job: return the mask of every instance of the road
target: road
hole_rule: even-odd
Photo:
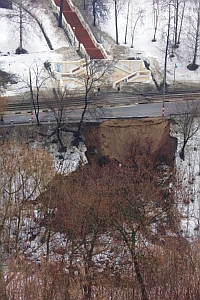
[[[141,94],[119,93],[116,91],[105,92],[95,95],[93,100],[97,108],[94,115],[99,115],[101,120],[110,118],[153,117],[162,116],[162,94],[155,93]],[[30,101],[18,101],[11,101],[7,107],[7,111],[4,116],[5,124],[16,123],[23,123],[31,122],[30,105]],[[194,92],[171,93],[165,94],[165,117],[168,117],[177,111],[176,106],[177,101],[182,103],[186,103],[186,100],[199,100],[200,96],[200,92]],[[84,97],[80,95],[77,98],[69,97],[64,104],[67,108],[67,112],[66,117],[68,121],[75,122],[79,120],[82,112],[82,108],[84,104]],[[55,121],[53,114],[48,107],[55,108],[58,104],[58,99],[50,99],[47,101],[40,101],[40,122],[46,122]],[[88,113],[85,117],[89,121],[97,120]]]
[[[88,121],[94,121],[98,118],[102,120],[103,119],[117,118],[146,117],[157,117],[162,115],[162,102],[158,103],[144,104],[139,104],[119,106],[106,106],[103,108],[97,108],[95,112],[95,118],[91,113],[86,114],[85,119]],[[14,113],[8,112],[4,117],[5,124],[18,123],[24,123],[31,122],[31,117],[30,113],[24,112],[23,111],[20,113]],[[78,108],[74,110],[68,110],[66,117],[69,121],[79,121],[82,111],[82,109]],[[176,111],[176,102],[165,102],[165,116],[168,117]],[[40,121],[43,122],[53,121],[54,119],[53,113],[50,111],[41,111],[39,117],[40,115]]]
[[[117,105],[117,104],[121,105],[122,103],[132,105],[136,103],[152,103],[157,102],[162,100],[162,93],[158,93],[138,94],[118,92],[114,90],[106,92],[105,91],[97,93],[92,96],[92,101],[98,105]],[[165,96],[165,100],[166,102],[186,100],[194,100],[200,98],[200,92],[175,92],[173,93],[167,93]],[[20,100],[20,97],[16,98],[12,97],[8,103],[7,107],[7,111],[13,111],[18,112],[23,110],[30,111],[32,105],[28,99],[24,100]],[[75,95],[68,95],[67,99],[62,99],[62,105],[65,105],[65,107],[79,107],[84,105],[84,93]],[[41,110],[49,108],[56,108],[59,104],[59,100],[55,93],[55,97],[50,99],[41,99],[39,104]]]

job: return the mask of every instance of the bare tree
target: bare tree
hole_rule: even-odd
[[[24,6],[22,6],[22,9],[36,22],[40,29],[45,39],[50,50],[53,50],[53,48],[50,40],[42,24],[42,20],[39,20],[34,12],[31,12],[33,11],[29,9],[29,5],[28,7]],[[17,0],[12,0],[15,1],[19,1]]]
[[[47,71],[45,65],[40,61],[34,61],[31,66],[28,67],[28,77],[23,79],[30,94],[30,98],[31,114],[35,114],[37,125],[40,125],[39,115],[40,111],[40,102],[42,95],[42,90],[44,87],[45,82],[51,78],[51,77]]]
[[[50,193],[52,191],[51,198],[53,202],[55,198],[57,210],[56,219],[51,223],[56,225],[56,228],[67,235],[71,243],[69,272],[72,277],[73,275],[73,268],[79,272],[81,287],[83,291],[83,299],[92,299],[95,274],[98,276],[95,266],[94,260],[94,256],[102,253],[106,247],[106,244],[99,247],[101,235],[108,226],[109,222],[107,205],[106,204],[108,200],[101,183],[106,181],[98,175],[103,174],[101,170],[94,165],[89,167],[80,166],[76,172],[71,173],[69,177],[60,176],[58,179],[53,181],[44,195],[43,199],[48,201]],[[81,258],[81,266],[76,258]],[[52,185],[55,188],[51,190]],[[65,249],[66,253],[69,249]]]
[[[25,31],[32,21],[28,20],[27,16],[22,7],[25,5],[26,5],[27,1],[25,0],[17,0],[16,2],[14,1],[11,3],[13,4],[13,8],[12,12],[9,16],[9,18],[12,22],[16,23],[19,29],[19,30],[16,31],[19,32],[19,46],[16,50],[16,53],[19,54],[25,53],[27,52],[24,47],[25,33]]]
[[[131,39],[131,48],[133,48],[133,43],[135,35],[135,31],[138,24],[140,21],[142,24],[142,20],[144,15],[144,10],[140,8],[137,13],[136,19],[133,15],[132,18],[132,23],[131,28],[132,26]]]
[[[153,13],[154,29],[154,33],[153,37],[152,42],[156,42],[156,35],[158,27],[159,13],[160,9],[159,4],[159,0],[153,0]]]
[[[185,1],[181,0],[165,0],[167,1],[163,1],[163,4],[160,9],[161,9],[163,13],[167,15],[166,20],[168,28],[167,33],[168,31],[167,37],[168,35],[168,49],[170,57],[172,58],[176,55],[174,53],[175,49],[179,47],[182,29],[184,16],[185,16]],[[156,32],[157,30],[157,24],[156,22],[155,31]]]
[[[30,149],[28,145],[15,143],[6,143],[1,145],[0,154],[1,167],[0,174],[1,172],[0,189],[0,206],[1,210],[0,217],[0,298],[7,300],[6,292],[5,277],[3,273],[4,271],[3,254],[6,258],[7,250],[9,255],[14,257],[18,257],[19,249],[23,249],[22,244],[27,243],[26,239],[21,240],[21,244],[19,241],[23,235],[22,230],[22,224],[24,220],[24,215],[26,215],[28,204],[38,196],[45,188],[48,181],[52,179],[53,174],[52,161],[45,151],[35,150]],[[2,253],[2,245],[4,250]]]
[[[133,142],[132,146],[130,159],[133,158],[133,165],[130,167],[123,165],[115,166],[106,172],[111,176],[111,171],[114,176],[112,184],[108,191],[108,197],[110,200],[112,214],[112,220],[114,228],[118,231],[130,254],[134,268],[134,273],[138,282],[141,295],[141,299],[145,300],[149,299],[146,283],[145,276],[143,272],[143,256],[145,252],[144,248],[148,248],[148,241],[154,239],[154,245],[167,233],[167,226],[173,232],[177,230],[178,218],[176,214],[177,210],[173,196],[169,189],[169,173],[163,173],[160,168],[155,167],[155,162],[152,155],[152,145],[150,142],[145,145]],[[156,230],[156,238],[154,234]]]
[[[95,261],[94,257],[97,252],[99,256],[109,239],[102,238],[106,242],[100,247],[98,247],[100,241],[101,235],[109,232],[113,239],[117,237],[117,245],[121,247],[121,253],[127,249],[125,261],[131,261],[132,271],[129,283],[133,290],[135,289],[139,299],[142,294],[142,299],[148,299],[147,271],[145,268],[145,262],[148,256],[148,246],[154,244],[159,244],[160,240],[166,236],[167,232],[176,233],[179,220],[173,196],[173,191],[170,191],[169,185],[172,181],[170,169],[165,170],[158,165],[156,154],[152,155],[153,147],[149,142],[145,147],[134,141],[132,144],[131,153],[126,165],[120,164],[114,160],[107,158],[106,163],[101,166],[92,165],[79,168],[66,179],[62,177],[58,182],[60,187],[55,185],[55,195],[57,195],[57,220],[56,224],[60,223],[60,228],[72,238],[76,244],[76,249],[73,253],[80,253],[84,274],[81,281],[84,293],[84,299],[91,299],[93,295],[94,280],[98,275],[98,271],[95,272]],[[112,244],[110,252],[116,251],[115,244]],[[117,287],[124,284],[119,279]],[[104,275],[109,274],[109,266],[107,266],[107,271]],[[113,270],[112,279],[114,281],[115,276]],[[150,274],[153,267],[149,266]],[[63,207],[63,200],[65,204]]]
[[[115,24],[115,34],[116,32],[115,36],[116,36],[115,38],[116,44],[119,44],[118,28],[118,17],[120,12],[124,6],[126,2],[121,0],[113,0],[114,2],[114,8]]]
[[[113,62],[109,62],[105,60],[88,60],[86,57],[85,66],[85,70],[81,75],[77,75],[78,79],[83,83],[84,87],[84,106],[83,110],[75,137],[74,144],[79,143],[80,135],[82,126],[86,112],[87,112],[88,106],[91,102],[90,100],[91,100],[92,93],[103,85],[105,85],[106,82],[108,78],[107,76],[111,71]]]
[[[185,2],[187,1],[179,0],[175,0],[174,3],[174,48],[178,48],[180,43],[180,39],[182,30],[182,26],[185,12]]]
[[[45,101],[47,106],[53,113],[54,119],[55,117],[56,124],[55,128],[49,136],[48,134],[48,138],[55,136],[59,144],[59,152],[65,152],[66,150],[66,146],[63,140],[63,132],[70,132],[74,133],[75,131],[76,130],[69,129],[67,126],[67,117],[69,113],[68,101],[72,99],[75,95],[73,93],[69,93],[66,89],[63,90],[59,88],[56,84],[54,89],[53,87],[53,91],[51,94],[49,91],[45,97]],[[51,100],[54,99],[53,101]]]
[[[183,138],[183,144],[181,149],[179,153],[181,159],[184,160],[185,158],[185,148],[188,142],[195,134],[199,129],[200,125],[198,120],[197,118],[199,115],[199,105],[198,101],[187,100],[182,103],[177,103],[176,108],[176,121],[178,125],[180,133],[182,134]]]
[[[189,18],[190,29],[188,33],[188,38],[191,44],[190,48],[192,48],[193,53],[193,57],[192,61],[187,67],[190,71],[195,70],[200,66],[196,63],[199,47],[200,29],[200,1],[198,0],[194,0],[194,10],[192,14]]]
[[[95,26],[97,25],[97,21],[104,22],[108,19],[108,15],[109,9],[108,3],[104,0],[87,0],[87,10],[91,11],[93,18],[93,26]]]
[[[23,47],[24,41],[29,38],[28,37],[28,28],[29,26],[34,27],[38,25],[50,49],[53,50],[50,39],[49,39],[47,34],[42,24],[42,21],[38,18],[36,14],[35,9],[37,7],[32,1],[31,6],[29,1],[25,0],[12,0],[12,3],[13,9],[9,15],[7,15],[11,21],[15,22],[19,29],[19,30],[16,31],[19,32],[19,46],[16,50],[16,54],[26,53],[26,51]]]
[[[126,21],[125,32],[125,36],[124,43],[127,44],[127,36],[128,28],[129,20],[130,6],[130,0],[128,0],[127,5]]]
[[[177,43],[179,46],[180,42],[181,36],[183,24],[183,20],[185,15],[185,11],[186,1],[183,1],[182,10],[182,12],[180,18],[180,23],[178,37]]]

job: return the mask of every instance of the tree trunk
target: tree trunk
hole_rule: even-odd
[[[59,123],[58,125],[57,123],[56,134],[57,138],[59,143],[61,152],[63,152],[65,149],[66,148],[63,143],[61,137],[60,133],[60,129],[61,123]]]
[[[58,27],[62,28],[62,20],[63,6],[63,1],[65,0],[60,0],[60,5],[59,16]]]
[[[3,261],[2,248],[2,244],[0,240],[0,299],[3,300],[9,300],[6,293],[6,284],[3,271]]]
[[[184,161],[185,159],[185,147],[187,142],[185,140],[184,143],[182,147],[180,152],[179,153],[180,158]]]
[[[54,50],[50,40],[47,35],[42,24],[43,23],[41,23],[36,19],[35,19],[38,25],[39,26],[42,33],[45,39],[50,50]]]
[[[181,15],[180,26],[178,35],[178,39],[177,44],[180,44],[180,40],[182,29],[183,21],[185,10],[185,0],[183,4],[182,14]]]
[[[88,102],[88,93],[86,90],[85,99],[85,104],[81,117],[78,127],[77,132],[77,137],[81,136],[80,135],[80,133],[82,126],[85,114],[87,110]]]
[[[84,295],[84,300],[86,300],[91,299],[92,295],[92,282],[90,272],[90,270],[92,266],[92,260],[93,254],[95,243],[97,236],[97,230],[94,234],[94,236],[91,242],[91,246],[89,250],[88,252],[87,250],[87,258],[85,266],[85,270],[86,282],[83,287]]]
[[[20,4],[20,9],[19,7],[20,11],[20,31],[19,29],[20,33],[20,43],[19,47],[20,53],[22,53],[23,47],[22,42],[23,44],[23,24],[22,20],[23,22],[22,17],[22,11],[21,2]]]
[[[40,125],[39,114],[40,110],[39,95],[39,87],[36,87],[37,90],[36,95],[36,103],[33,104],[35,104],[36,116],[37,125],[39,126]]]
[[[40,124],[39,117],[39,113],[35,110],[36,122],[39,127]]]
[[[177,48],[178,46],[178,28],[179,12],[179,0],[176,1],[175,12],[175,21],[174,28],[175,26],[174,37],[174,48]]]
[[[128,28],[129,16],[130,4],[130,0],[128,2],[127,14],[126,19],[125,37],[125,39],[124,43],[127,44],[127,34]]]
[[[93,0],[92,4],[93,10],[93,25],[95,28],[96,24],[96,0]]]
[[[29,67],[29,87],[30,91],[31,105],[31,113],[33,112],[33,108],[34,109],[37,125],[40,125],[39,116],[39,108],[40,110],[39,103],[39,91],[37,87],[37,96],[36,100],[35,100],[33,88],[32,79],[31,69]]]
[[[19,208],[19,212],[17,218],[16,216],[17,220],[16,232],[15,243],[15,251],[17,257],[18,254],[18,243],[20,230],[21,218],[21,211]]]
[[[142,11],[140,12],[139,12],[136,20],[132,31],[131,38],[132,36],[131,43],[131,48],[133,48],[133,42],[136,28],[137,24],[143,13]]]
[[[147,295],[145,286],[144,281],[142,275],[140,271],[139,263],[136,255],[134,253],[133,259],[136,275],[137,280],[140,286],[140,288],[142,296],[142,300],[148,300],[148,296]]]
[[[116,36],[116,44],[118,45],[119,44],[118,33],[118,20],[117,5],[117,0],[115,0],[114,5],[115,3],[115,22]]]
[[[49,46],[50,50],[53,50],[53,48],[51,44],[50,40],[47,35],[42,24],[34,14],[32,14],[31,10],[29,10],[25,7],[23,5],[22,9],[34,19],[38,25],[40,29],[41,30],[44,37],[46,41],[48,46]]]
[[[157,27],[158,23],[158,13],[156,9],[154,12],[154,35],[152,41],[153,42],[157,41],[156,40]]]
[[[193,60],[192,64],[195,65],[196,63],[197,53],[199,41],[199,37],[200,21],[200,4],[199,2],[198,10],[197,25],[195,36],[195,42],[194,53]]]
[[[50,226],[48,223],[48,229],[47,227],[48,232],[47,233],[46,248],[46,262],[49,261],[50,247],[50,243],[51,231],[49,227]]]
[[[84,296],[84,300],[92,299],[91,298],[91,293],[92,291],[91,284],[86,284],[83,286]]]
[[[87,98],[87,94],[85,97],[85,105],[82,113],[81,118],[79,122],[78,128],[76,132],[74,134],[74,138],[72,142],[72,145],[78,147],[81,140],[80,135],[83,122],[85,114],[87,110],[88,103]]]

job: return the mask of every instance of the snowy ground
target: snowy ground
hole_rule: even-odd
[[[132,3],[132,9],[130,9],[130,20],[128,24],[127,43],[127,47],[131,47],[131,33],[135,24],[139,11],[143,11],[142,16],[136,26],[133,42],[133,53],[142,53],[143,57],[148,59],[162,79],[163,75],[164,62],[167,26],[168,23],[167,18],[167,12],[160,12],[158,22],[158,28],[156,36],[157,42],[152,42],[154,31],[154,17],[152,4],[152,0],[137,0]],[[167,73],[167,80],[174,81],[174,72],[175,72],[175,81],[190,81],[191,83],[200,81],[200,69],[193,71],[188,71],[187,66],[191,61],[193,52],[187,35],[190,23],[186,16],[183,22],[182,38],[179,48],[174,51],[175,57],[171,59],[168,54]],[[118,17],[119,19],[119,43],[124,46],[126,22],[127,4],[120,12]],[[108,23],[102,24],[102,29],[110,34],[115,40],[115,25],[114,14],[110,15]],[[191,13],[192,1],[186,1],[186,15]],[[200,62],[200,56],[198,56],[197,63]],[[114,3],[111,10],[114,11]],[[131,22],[131,14],[134,21]],[[174,69],[176,63],[177,68],[174,71]]]
[[[28,54],[20,55],[16,55],[15,51],[19,45],[19,23],[14,21],[18,20],[18,17],[12,18],[7,18],[10,14],[10,10],[0,9],[1,24],[0,25],[1,34],[0,47],[1,54],[0,59],[0,68],[5,71],[14,73],[20,78],[27,77],[28,72],[27,69],[32,65],[34,61],[40,61],[41,65],[45,61],[54,61],[69,60],[73,59],[72,50],[74,51],[73,47],[69,47],[68,42],[62,30],[57,27],[57,20],[47,5],[43,4],[39,9],[35,7],[34,12],[42,23],[48,36],[50,39],[54,50],[50,50],[36,23],[30,20],[25,24],[23,46],[28,52]],[[130,7],[130,14],[128,26],[127,41],[126,47],[130,48],[131,42],[131,33],[138,15],[138,12],[142,10],[142,16],[139,20],[136,26],[134,35],[132,53],[139,53],[150,62],[152,70],[156,73],[157,79],[161,81],[163,77],[164,57],[167,26],[167,13],[160,12],[159,17],[158,28],[156,36],[157,40],[154,44],[152,41],[154,30],[154,17],[152,5],[152,0],[138,0],[133,3],[134,7]],[[189,24],[188,19],[185,18],[183,22],[182,38],[180,46],[175,52],[175,58],[168,57],[167,70],[167,80],[173,82],[174,80],[182,82],[188,81],[192,84],[200,81],[200,69],[191,72],[187,68],[188,63],[191,62],[192,52],[187,36]],[[120,45],[124,45],[124,39],[126,23],[126,16],[127,6],[125,5],[118,15],[119,41]],[[111,3],[110,13],[108,21],[99,24],[102,30],[108,32],[115,40],[115,31],[114,8]],[[187,1],[186,6],[186,15],[190,10],[191,2]],[[106,41],[102,40],[103,45],[107,45]],[[75,54],[74,59],[79,59]],[[14,92],[18,89],[15,85]],[[198,55],[197,62],[200,60]]]
[[[183,215],[183,219],[182,224],[183,235],[189,238],[199,237],[200,223],[200,131],[198,131],[188,143],[185,150],[185,161],[181,160],[179,156],[179,151],[181,148],[182,142],[182,138],[179,133],[173,135],[178,138],[178,147],[176,157],[176,169],[178,181],[182,184],[181,192],[178,197],[180,201],[180,210]]]
[[[27,23],[25,23],[23,34],[23,48],[29,53],[20,55],[15,55],[15,51],[19,46],[19,17],[8,18],[13,10],[0,9],[0,16],[1,20],[0,25],[1,36],[0,43],[0,69],[7,72],[15,74],[17,77],[19,82],[23,83],[22,81],[28,78],[28,68],[32,66],[35,62],[42,67],[45,61],[61,61],[66,58],[67,52],[66,50],[69,45],[64,33],[63,33],[62,29],[58,28],[56,19],[52,13],[50,13],[48,7],[39,6],[39,8],[35,8],[33,12],[38,18],[41,21],[50,40],[54,50],[50,50],[48,45],[37,24],[29,18]],[[8,95],[18,93],[22,85],[19,84],[9,87],[9,91],[3,91],[8,94]],[[71,50],[68,55],[71,56]]]

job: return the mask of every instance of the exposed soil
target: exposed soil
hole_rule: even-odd
[[[86,154],[89,161],[97,160],[102,156],[111,158],[123,163],[127,162],[128,157],[130,154],[131,147],[136,143],[140,146],[145,146],[149,145],[151,149],[151,155],[159,155],[165,161],[170,164],[174,158],[174,153],[176,149],[176,140],[170,136],[170,121],[163,118],[137,118],[135,119],[108,120],[101,123],[88,123],[84,125],[82,132],[84,136],[86,148],[88,149]],[[43,136],[43,131],[46,133],[52,131],[52,125],[46,125],[39,126],[39,128],[32,125],[22,126],[9,126],[1,127],[1,133],[2,137],[1,141],[6,141],[15,139],[18,141],[20,140],[24,142],[36,141],[46,139]],[[73,133],[63,132],[63,137],[65,143],[67,141],[68,148]],[[73,132],[77,126],[75,123],[73,127],[71,124],[71,132]]]
[[[145,148],[148,146],[151,150],[149,155],[158,156],[160,160],[168,164],[172,163],[174,159],[174,154],[176,147],[176,140],[170,136],[170,122],[163,118],[143,118],[139,119],[133,119],[111,120],[106,121],[102,123],[89,125],[84,128],[85,143],[88,150],[86,154],[89,161],[90,162],[97,160],[101,157],[108,157],[116,160],[122,163],[126,163],[129,158],[131,151],[135,143]]]

